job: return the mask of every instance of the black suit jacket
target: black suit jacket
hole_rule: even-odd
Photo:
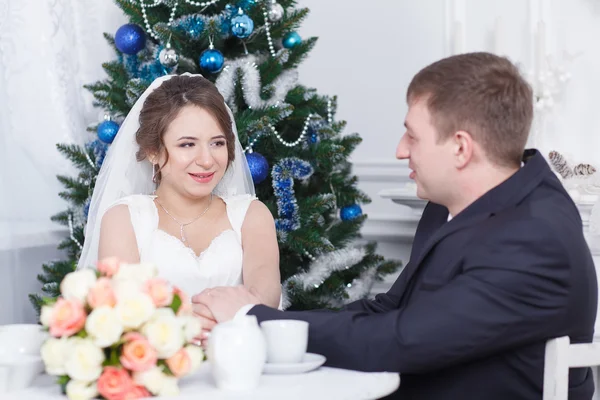
[[[577,208],[541,155],[535,149],[525,153],[525,165],[507,180],[485,194],[449,221],[447,208],[431,203],[426,206],[416,232],[410,260],[388,293],[377,295],[375,300],[361,300],[350,304],[341,311],[321,311],[283,312],[259,305],[249,311],[261,321],[280,318],[304,320],[310,322],[308,351],[327,356],[327,365],[364,371],[392,371],[401,373],[401,385],[392,398],[425,400],[468,399],[502,400],[541,399],[545,342],[551,338],[568,335],[573,343],[592,342],[597,306],[597,281],[593,261],[582,231],[582,222]],[[590,368],[570,370],[569,400],[591,399],[594,387]]]

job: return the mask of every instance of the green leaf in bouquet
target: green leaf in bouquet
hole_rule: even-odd
[[[107,356],[104,362],[103,361],[103,366],[113,366],[117,367],[121,366],[120,359],[120,355],[119,357],[120,352],[118,347],[111,347],[105,350],[108,354],[105,355]]]
[[[62,375],[57,378],[57,384],[60,386],[62,395],[63,394],[66,394],[66,386],[70,380],[69,376],[67,375]]]
[[[171,310],[172,308],[176,315],[178,311],[182,304],[182,301],[179,295],[177,294],[176,293],[173,297],[173,300],[170,306]]]
[[[83,338],[87,338],[88,336],[88,335],[85,329],[82,329],[82,330],[78,332],[75,336],[76,337]]]
[[[174,376],[167,364],[166,362],[167,361],[162,359],[157,361],[157,365],[162,371],[165,375],[170,376]]]

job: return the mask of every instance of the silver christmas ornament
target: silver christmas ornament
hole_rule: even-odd
[[[268,13],[268,17],[270,21],[275,22],[280,20],[283,18],[284,10],[282,6],[278,3],[274,2],[269,5],[269,7],[267,13]]]
[[[162,65],[168,68],[173,67],[178,64],[179,57],[175,50],[169,47],[165,47],[167,48],[162,49],[159,54],[159,60],[161,64]]]

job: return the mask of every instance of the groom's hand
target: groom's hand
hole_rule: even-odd
[[[217,322],[224,322],[232,319],[235,315],[243,306],[251,304],[261,304],[260,299],[243,286],[237,286],[233,287],[219,287],[208,289],[193,297],[192,304],[200,304],[206,306],[215,318]]]

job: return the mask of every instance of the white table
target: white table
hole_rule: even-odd
[[[338,400],[349,399],[355,400],[368,399],[377,399],[392,393],[399,387],[400,379],[398,374],[389,372],[369,373],[326,367],[322,367],[308,373],[289,375],[262,375],[259,386],[252,391],[238,393],[219,390],[215,385],[210,373],[210,364],[206,361],[197,373],[180,381],[181,394],[175,399],[186,400],[210,399],[215,400],[243,399],[280,400],[327,400],[334,399]],[[23,390],[0,394],[0,398],[4,400],[64,400],[67,396],[62,396],[54,378],[47,375],[42,375],[35,381],[33,386]]]

